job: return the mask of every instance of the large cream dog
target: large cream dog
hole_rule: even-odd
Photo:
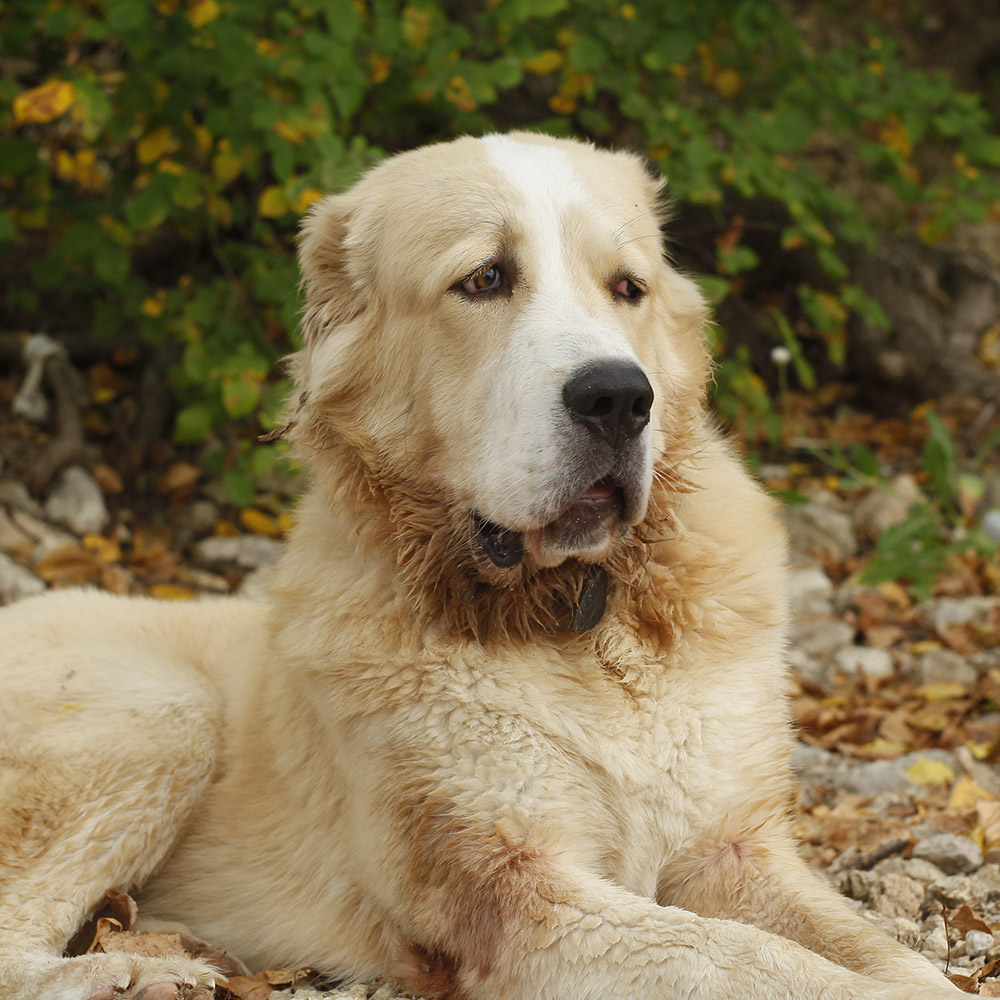
[[[268,606],[229,599],[179,606],[73,591],[24,602],[0,613],[0,998],[5,1000],[209,997],[213,970],[193,961],[107,954],[61,959],[65,942],[109,887],[138,887],[142,914],[177,922],[257,966],[303,964],[353,977],[385,976],[428,996],[484,1000],[779,1000],[946,1000],[958,992],[926,962],[855,917],[797,856],[784,817],[791,797],[783,648],[783,538],[772,508],[706,419],[703,300],[661,256],[659,183],[633,157],[519,133],[442,144],[387,160],[347,193],[327,199],[307,218],[300,250],[307,301],[288,432],[312,476]]]

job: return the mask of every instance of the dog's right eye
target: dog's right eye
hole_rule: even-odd
[[[475,296],[494,291],[500,287],[503,281],[503,272],[498,265],[489,265],[474,274],[462,284],[462,290],[471,296]]]

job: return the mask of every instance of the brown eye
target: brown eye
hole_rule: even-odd
[[[475,274],[463,283],[462,287],[465,292],[474,296],[493,291],[500,287],[503,280],[503,273],[499,266],[491,265]]]
[[[644,290],[629,278],[623,278],[615,284],[613,291],[615,295],[620,298],[633,301],[638,300],[644,294]]]

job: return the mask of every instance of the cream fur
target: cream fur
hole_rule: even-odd
[[[957,992],[927,963],[852,914],[796,855],[785,817],[791,791],[783,645],[783,539],[772,504],[748,478],[704,415],[704,307],[694,286],[665,263],[660,250],[660,185],[633,157],[524,134],[436,145],[391,159],[311,213],[302,233],[306,345],[292,363],[297,386],[288,430],[312,476],[267,606],[226,599],[177,606],[72,590],[27,601],[0,612],[0,990],[3,1000],[108,1000],[139,995],[209,997],[213,971],[196,963],[112,955],[61,960],[63,945],[108,888],[137,889],[143,915],[176,921],[257,966],[303,964],[357,978],[386,976],[427,995],[475,1000],[751,999],[944,1000]],[[641,363],[655,390],[651,424],[615,460],[639,481],[634,522],[593,533],[577,547],[546,528],[605,471],[589,436],[566,415],[560,387],[581,364],[611,358]],[[526,537],[524,562],[507,570],[492,565],[473,538],[472,511]],[[565,629],[593,562],[605,567],[613,588],[604,618],[582,636]],[[461,290],[469,276],[493,264],[504,269],[506,287],[479,299]],[[635,302],[613,294],[624,275],[647,291]]]

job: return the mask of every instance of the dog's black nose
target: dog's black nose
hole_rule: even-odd
[[[619,360],[608,360],[589,364],[578,370],[563,386],[563,401],[573,419],[585,425],[595,434],[615,447],[638,435],[647,424],[654,395],[653,390],[643,370],[636,363]]]

